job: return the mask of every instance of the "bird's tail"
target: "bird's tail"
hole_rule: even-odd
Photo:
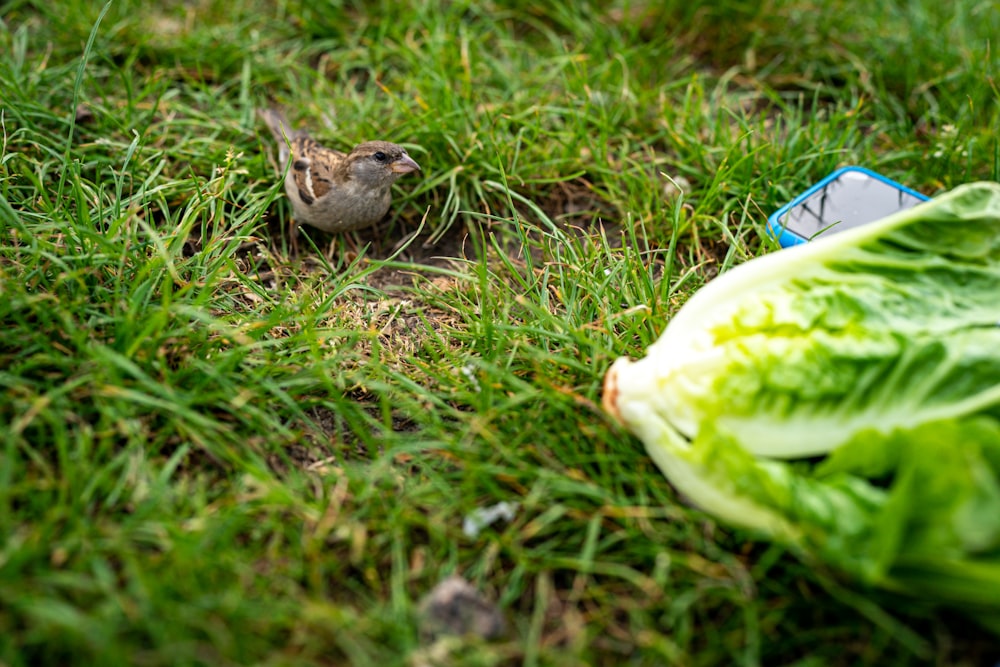
[[[296,137],[299,133],[292,129],[284,113],[281,110],[270,108],[258,110],[258,114],[268,127],[279,147],[279,160],[283,164],[287,158],[288,154],[288,142]]]
[[[283,111],[275,108],[258,109],[258,116],[265,122],[275,139],[284,142],[283,135],[286,135],[290,138],[295,135]]]

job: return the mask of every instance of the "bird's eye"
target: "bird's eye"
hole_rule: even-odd
[[[385,162],[387,159],[387,155],[381,151],[376,152],[372,155],[374,159],[379,162]]]

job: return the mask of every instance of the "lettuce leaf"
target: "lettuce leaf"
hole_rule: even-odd
[[[789,545],[804,558],[821,560],[862,582],[957,608],[1000,630],[1000,184],[977,182],[867,226],[756,259],[725,274],[698,292],[680,311],[642,361],[616,360],[605,381],[605,407],[644,442],[652,458],[680,492],[722,521]]]

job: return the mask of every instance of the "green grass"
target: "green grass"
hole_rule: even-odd
[[[606,665],[981,665],[997,658],[997,640],[946,613],[848,585],[773,548],[718,526],[677,497],[635,440],[608,422],[598,407],[603,372],[618,355],[639,355],[694,290],[728,267],[776,248],[762,229],[768,213],[840,164],[863,163],[930,195],[975,179],[1000,179],[1000,16],[987,1],[886,3],[848,9],[835,0],[743,2],[276,2],[110,3],[12,1],[0,7],[0,425],[0,664],[433,665],[419,639],[417,601],[443,577],[459,572],[500,604],[510,629],[499,643],[460,642],[443,664]],[[276,103],[329,144],[341,148],[376,137],[405,143],[426,171],[400,182],[389,224],[346,240],[308,231],[300,259],[286,255],[289,206],[277,184],[271,143],[254,110]],[[462,533],[462,518],[476,508],[505,500],[521,503],[517,517],[471,539]]]

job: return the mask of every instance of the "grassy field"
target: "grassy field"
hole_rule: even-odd
[[[850,3],[827,0],[744,2],[356,2],[344,1],[39,2],[12,0],[0,5],[0,562],[0,665],[948,665],[995,665],[1000,642],[959,617],[854,586],[773,547],[717,525],[676,496],[637,441],[609,422],[599,407],[603,371],[620,355],[640,356],[692,292],[729,267],[777,248],[762,227],[769,213],[838,165],[865,164],[931,196],[971,179],[1000,179],[1000,14],[986,1]],[[405,144],[425,171],[399,181],[391,217],[377,228],[341,238],[305,229],[300,257],[288,254],[290,208],[277,181],[274,144],[254,112],[275,104],[334,148],[377,137]],[[449,574],[461,574],[502,610],[508,630],[499,640],[421,641],[419,599]],[[516,514],[470,537],[461,526],[469,512],[503,501],[518,503]]]

